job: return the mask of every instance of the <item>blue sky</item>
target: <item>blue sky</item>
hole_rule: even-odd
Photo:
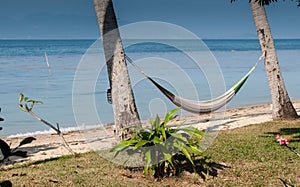
[[[234,3],[230,3],[230,0],[160,0],[114,0],[115,10],[118,18],[119,26],[140,21],[162,21],[172,23],[184,27],[204,39],[211,38],[256,38],[256,33],[248,1],[244,0],[240,0]],[[0,34],[0,39],[82,39],[89,38],[94,39],[99,37],[100,35],[92,0],[0,0],[0,21],[1,25]],[[300,38],[300,8],[297,8],[296,2],[288,1],[283,2],[274,3],[266,8],[274,38]]]

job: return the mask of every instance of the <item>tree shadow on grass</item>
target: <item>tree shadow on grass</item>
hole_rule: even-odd
[[[40,160],[34,161],[27,165],[34,165],[43,164],[49,162],[56,161],[62,159],[71,158],[74,156],[72,155],[64,155],[66,156],[55,157],[42,160]]]
[[[209,161],[209,158],[205,157],[203,157],[193,158],[194,166],[188,161],[184,158],[178,158],[179,161],[180,159],[180,164],[179,162],[178,166],[180,170],[178,174],[180,175],[181,173],[186,172],[192,173],[196,173],[204,180],[208,179],[210,177],[218,177],[218,171],[226,168],[230,168],[230,167],[223,164],[218,163],[211,161]]]
[[[57,149],[58,146],[54,145],[33,145],[35,146],[31,146],[21,147],[17,149],[20,151],[22,151],[26,153],[26,156],[23,157],[15,155],[11,155],[5,159],[1,162],[0,161],[0,165],[9,165],[17,163],[22,163],[20,162],[28,161],[29,158],[35,154],[39,152],[50,151],[48,150],[53,150]]]
[[[204,180],[206,180],[212,177],[218,177],[218,175],[219,171],[231,167],[211,161],[209,161],[209,158],[200,156],[196,158],[192,158],[194,165],[193,165],[182,155],[174,155],[173,158],[175,162],[174,161],[175,170],[169,171],[168,172],[166,168],[159,168],[163,170],[157,170],[155,171],[160,173],[155,173],[155,175],[150,177],[150,178],[154,177],[157,180],[161,180],[162,178],[174,176],[177,177],[185,177],[189,178],[191,175],[194,179],[193,174],[195,174],[200,177]],[[132,172],[143,172],[143,167],[122,167],[126,170],[128,170]]]
[[[275,136],[278,134],[286,136],[288,136],[292,135],[293,136],[291,140],[289,141],[292,142],[300,142],[300,128],[282,128],[277,132],[268,132],[264,134],[267,134]]]
[[[33,165],[37,165],[46,163],[56,161],[62,159],[68,158],[72,158],[74,156],[72,155],[66,155],[64,156],[49,158],[41,160],[31,161],[23,164],[17,165],[13,165],[15,166],[8,169],[4,169],[6,170],[15,169],[22,168],[26,168]],[[1,167],[0,170],[1,172]],[[0,186],[1,187],[1,184]]]

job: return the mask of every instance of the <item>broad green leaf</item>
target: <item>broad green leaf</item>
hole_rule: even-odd
[[[195,146],[188,146],[188,145],[184,147],[190,152],[197,155],[202,155],[203,153],[204,152],[200,152],[202,151]]]
[[[161,144],[163,142],[159,137],[155,136],[152,141],[154,144]]]
[[[115,152],[115,156],[117,156],[118,153],[123,150],[139,142],[138,140],[129,140],[131,139],[127,140],[121,142],[113,147],[110,151],[111,152]]]
[[[128,139],[130,140],[125,140],[120,143],[120,144],[124,144],[125,145],[130,146],[134,145],[139,142],[139,140],[133,139]]]
[[[115,157],[118,153],[119,152],[129,147],[138,142],[138,140],[126,140],[124,141],[123,141],[116,145],[112,148],[111,148],[110,152],[115,152]]]
[[[194,164],[194,163],[191,157],[191,156],[185,147],[181,146],[177,144],[174,144],[174,146],[178,148],[185,156],[192,164],[193,166]]]
[[[128,147],[128,145],[120,143],[116,145],[109,151],[112,152],[118,152]]]
[[[24,139],[20,142],[20,143],[18,147],[22,146],[23,145],[28,144],[37,139],[33,137],[28,137]]]
[[[166,133],[167,134],[169,135],[176,132],[176,130],[172,128],[167,128],[165,129]]]
[[[183,131],[189,135],[193,137],[200,138],[202,138],[205,133],[196,128],[192,127],[186,127],[184,128],[178,128],[177,131]]]
[[[164,122],[165,125],[171,120],[175,118],[174,116],[175,114],[180,108],[176,108],[172,110],[167,113],[165,117]]]
[[[187,137],[184,137],[182,134],[178,133],[172,133],[171,136],[179,140],[184,142],[185,143],[189,141],[185,138]]]
[[[142,147],[148,143],[150,142],[147,140],[142,140],[140,141],[136,144],[135,145],[136,148]]]
[[[154,130],[158,128],[160,124],[160,119],[158,115],[157,115],[153,125],[153,128],[152,129]]]
[[[148,173],[149,168],[151,161],[151,153],[149,149],[145,154],[146,160],[146,165],[144,167],[144,175],[146,176]]]
[[[166,135],[165,128],[164,127],[160,127],[159,130],[160,131],[162,136],[163,136],[163,140],[166,140]]]

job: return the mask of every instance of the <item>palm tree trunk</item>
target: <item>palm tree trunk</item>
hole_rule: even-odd
[[[272,100],[272,115],[273,119],[294,119],[298,117],[295,109],[288,95],[280,69],[277,56],[275,47],[268,21],[264,6],[262,6],[258,3],[253,0],[250,3],[251,8],[259,40],[260,45],[262,52],[265,52],[265,60],[264,62],[267,75],[270,92]]]
[[[124,52],[122,43],[114,10],[112,0],[94,0],[94,5],[97,16],[102,38],[104,50],[107,66],[109,78],[112,93],[112,101],[114,116],[114,120],[116,128],[117,135],[122,139],[127,138],[128,130],[134,126],[140,125],[140,121],[131,87],[130,81],[126,64]]]

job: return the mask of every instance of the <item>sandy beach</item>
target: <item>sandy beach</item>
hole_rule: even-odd
[[[222,119],[213,119],[208,115],[201,115],[200,117],[190,116],[181,116],[173,120],[172,125],[176,125],[182,123],[186,125],[192,125],[200,129],[207,128],[208,124],[213,121],[219,125],[217,128],[223,130],[237,128],[253,124],[266,122],[272,120],[271,111],[271,104],[261,104],[259,105],[254,105],[231,109],[227,109],[222,115]],[[102,127],[97,129],[93,129],[81,131],[64,132],[64,136],[73,151],[77,153],[83,153],[100,149],[108,148],[115,144],[116,142],[114,135],[113,130],[109,128],[103,129]],[[21,150],[28,151],[28,158],[10,157],[11,161],[15,162],[34,161],[57,157],[64,155],[70,154],[63,144],[60,138],[57,134],[49,134],[43,135],[35,136],[36,140],[29,144],[22,146]],[[15,138],[3,138],[12,147],[16,147],[24,137],[19,137]],[[300,112],[300,101],[294,101],[294,105],[298,113]]]

